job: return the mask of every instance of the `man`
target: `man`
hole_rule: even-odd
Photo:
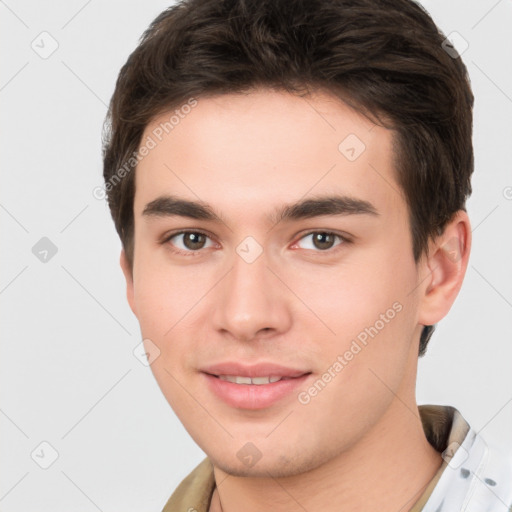
[[[120,73],[109,111],[104,150],[104,176],[112,215],[123,244],[121,264],[127,283],[128,302],[138,319],[152,371],[166,399],[207,458],[180,484],[163,511],[306,511],[506,511],[512,506],[511,463],[475,433],[456,409],[444,406],[416,406],[415,389],[418,356],[423,355],[435,325],[448,313],[463,283],[471,246],[471,227],[465,208],[474,163],[471,141],[473,99],[465,67],[423,8],[408,0],[268,0],[189,0],[169,8],[153,22]]]

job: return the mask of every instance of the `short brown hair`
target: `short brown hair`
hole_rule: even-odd
[[[426,250],[429,239],[440,234],[457,210],[465,209],[465,200],[471,193],[470,177],[473,171],[472,124],[473,98],[465,65],[455,53],[445,51],[446,39],[423,8],[411,0],[182,0],[161,13],[143,34],[139,44],[120,71],[104,127],[104,176],[110,209],[129,262],[133,266],[135,177],[136,157],[144,129],[153,118],[194,98],[249,91],[257,87],[265,87],[301,95],[316,90],[329,91],[353,108],[378,123],[394,130],[394,151],[397,179],[408,206],[414,256],[416,263]],[[435,326],[425,326],[421,335],[419,356],[423,355]]]

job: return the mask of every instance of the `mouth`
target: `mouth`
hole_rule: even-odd
[[[304,372],[294,376],[272,375],[256,375],[250,377],[246,375],[214,374],[207,372],[202,372],[209,390],[215,398],[236,409],[257,410],[265,409],[291,398],[299,388],[304,387],[312,372]]]
[[[299,378],[297,377],[273,376],[247,377],[243,376],[221,375],[209,374],[212,376],[224,381],[229,382],[236,384],[249,385],[264,385],[273,383],[278,382],[282,380],[289,380]]]

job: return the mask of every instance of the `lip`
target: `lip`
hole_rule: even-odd
[[[248,365],[232,361],[234,362],[224,362],[202,368],[201,371],[212,375],[231,375],[249,377],[279,376],[293,378],[299,377],[310,372],[302,369],[285,367],[277,364],[263,362],[258,364]]]
[[[211,392],[231,407],[243,409],[256,410],[267,408],[290,395],[307,381],[312,372],[289,368],[269,363],[262,363],[250,366],[232,362],[228,362],[203,368],[202,373]],[[230,375],[250,377],[273,376],[287,377],[287,379],[271,383],[259,385],[237,384],[219,379],[217,375]]]

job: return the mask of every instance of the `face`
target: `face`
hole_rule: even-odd
[[[412,399],[420,330],[420,280],[413,256],[407,208],[394,175],[391,132],[375,125],[326,93],[301,98],[282,92],[259,90],[247,95],[225,95],[199,100],[159,142],[157,138],[171,114],[164,114],[148,125],[142,140],[155,139],[157,143],[137,166],[134,207],[135,241],[133,276],[126,270],[129,302],[139,321],[147,352],[156,356],[151,367],[160,389],[189,433],[217,467],[236,475],[290,475],[307,471],[350,449],[386,416],[395,393],[402,392]]]

